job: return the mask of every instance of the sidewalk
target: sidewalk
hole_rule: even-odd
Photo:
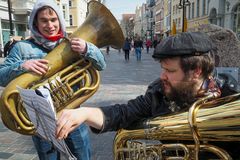
[[[101,81],[99,89],[89,100],[81,106],[103,106],[117,103],[121,103],[126,102],[129,98],[134,98],[139,95],[144,93],[148,84],[155,79],[159,77],[160,73],[160,64],[152,59],[151,54],[146,54],[144,49],[142,56],[142,62],[137,62],[134,54],[130,52],[130,61],[125,63],[123,52],[119,53],[118,51],[111,48],[109,55],[105,55],[107,66],[106,70],[100,72],[101,76]],[[0,160],[38,160],[36,153],[36,151],[33,146],[30,136],[24,136],[17,133],[13,132],[8,129],[0,122]],[[111,132],[97,135],[90,132],[90,136],[92,147],[92,160],[113,160],[113,141],[115,132]],[[4,60],[0,57],[0,62]],[[0,94],[1,92],[3,88],[0,88]],[[103,54],[105,51],[103,48]]]

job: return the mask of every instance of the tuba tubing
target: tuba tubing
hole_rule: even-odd
[[[70,78],[64,75],[68,72],[71,78],[76,74],[83,81],[85,86],[81,88],[76,92],[72,94],[74,99],[67,97],[65,98],[70,100],[60,108],[56,108],[58,113],[64,108],[76,108],[90,97],[97,91],[100,81],[99,72],[95,69],[91,63],[80,57],[70,49],[69,41],[65,39],[53,50],[46,56],[43,58],[49,61],[49,71],[43,76],[32,73],[25,73],[12,80],[6,87],[1,95],[0,108],[3,123],[10,129],[21,134],[30,135],[35,134],[35,128],[29,119],[21,102],[20,101],[19,93],[16,87],[18,86],[25,89],[29,88],[34,89],[38,86],[53,79],[58,76],[63,77],[64,81],[70,83],[64,87],[60,92],[65,93],[71,91],[71,86],[75,83],[79,83],[78,80],[69,80]],[[117,21],[108,9],[103,5],[97,1],[90,1],[88,4],[88,14],[86,19],[84,22],[69,38],[78,37],[94,44],[100,48],[109,45],[114,48],[121,48],[124,42],[124,39],[122,31]],[[83,69],[77,69],[77,72],[69,73],[72,68],[85,68]],[[58,98],[62,98],[58,94],[52,95]],[[81,61],[81,64],[78,62]]]
[[[186,145],[190,150],[194,151],[195,155],[186,154],[187,157],[191,156],[190,157],[196,160],[198,159],[198,153],[203,150],[211,152],[217,155],[223,159],[230,160],[231,158],[225,150],[209,144],[204,143],[214,141],[229,142],[233,142],[240,141],[240,93],[238,93],[233,95],[225,97],[212,100],[212,96],[205,97],[195,102],[192,106],[187,112],[183,112],[166,116],[161,116],[146,120],[138,124],[134,124],[134,128],[127,129],[122,129],[118,131],[115,137],[114,142],[114,151],[115,159],[125,159],[119,157],[129,156],[137,150],[131,148],[127,145],[129,142],[141,140],[151,140],[166,141],[171,142],[177,146],[174,142],[179,141],[191,141],[195,145]],[[158,146],[154,145],[147,146],[150,151],[156,150],[161,150],[170,144],[162,144]],[[160,157],[161,157],[161,153],[158,152]],[[183,146],[181,150],[185,150]],[[143,150],[139,155],[144,152]]]

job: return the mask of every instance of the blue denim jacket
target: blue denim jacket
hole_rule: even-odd
[[[29,41],[25,40],[16,43],[11,50],[9,54],[5,60],[3,64],[0,64],[0,86],[4,86],[4,87],[12,80],[18,76],[26,71],[21,68],[21,64],[22,65],[24,61],[32,59],[41,59],[45,56],[47,55],[46,51],[43,51],[43,49]],[[106,65],[104,57],[100,50],[94,45],[90,43],[87,42],[87,53],[85,54],[85,58],[93,62],[93,66],[98,70],[102,70],[105,69]]]

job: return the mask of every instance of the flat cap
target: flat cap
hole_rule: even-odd
[[[215,48],[210,38],[206,33],[200,32],[184,32],[174,36],[170,36],[164,39],[157,45],[155,49],[152,57],[157,59],[159,58],[163,58],[179,56],[191,56],[200,55],[204,53],[206,53]]]

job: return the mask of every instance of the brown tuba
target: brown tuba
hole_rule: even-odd
[[[199,160],[199,152],[207,152],[211,153],[222,160],[230,160],[232,159],[228,152],[223,149],[211,144],[211,142],[231,142],[240,141],[240,93],[226,97],[212,100],[213,96],[211,95],[198,100],[191,107],[188,112],[184,112],[177,114],[166,116],[158,117],[144,121],[138,125],[134,125],[138,127],[127,130],[119,130],[114,141],[114,150],[115,160],[122,160],[129,159],[140,160],[144,159],[165,160]]]
[[[1,97],[0,108],[4,124],[10,129],[21,134],[31,135],[35,133],[35,129],[28,116],[20,100],[19,93],[17,90],[16,86],[23,88],[29,88],[33,89],[44,86],[50,89],[51,94],[55,108],[58,112],[65,108],[76,108],[94,94],[98,88],[100,80],[99,74],[90,62],[80,57],[71,50],[68,39],[65,39],[53,50],[44,58],[49,60],[49,70],[45,76],[41,76],[31,73],[24,73],[9,83],[4,90]],[[78,37],[94,44],[99,48],[108,45],[112,46],[114,48],[121,48],[124,41],[123,33],[117,21],[108,9],[100,3],[96,1],[91,1],[88,5],[88,15],[85,21],[69,38]]]

